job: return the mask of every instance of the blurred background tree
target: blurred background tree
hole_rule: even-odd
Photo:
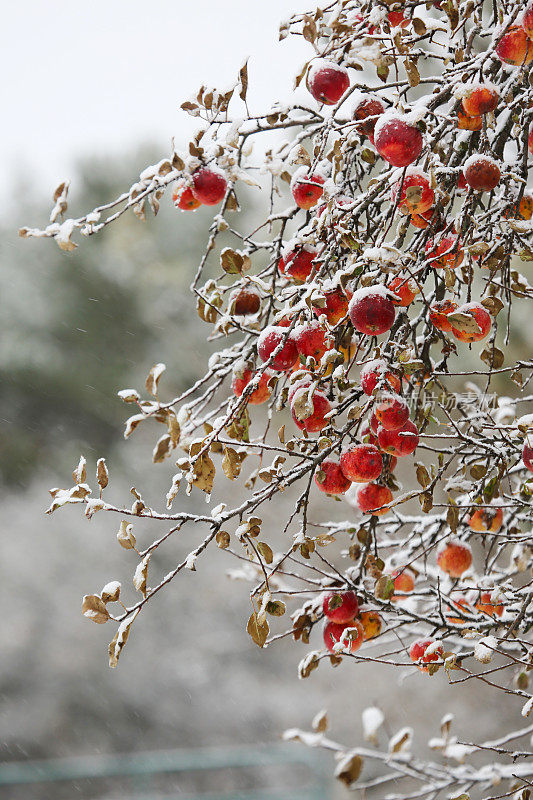
[[[12,218],[2,223],[3,263],[2,342],[0,346],[0,417],[3,425],[0,440],[0,478],[6,486],[23,488],[36,469],[53,462],[60,470],[80,452],[100,451],[107,443],[119,441],[125,406],[116,397],[117,390],[138,381],[150,366],[151,352],[168,359],[177,388],[187,386],[197,373],[194,357],[207,349],[204,341],[193,334],[201,324],[190,310],[191,300],[183,290],[188,286],[196,255],[202,246],[204,215],[184,217],[166,203],[151,224],[142,225],[131,215],[86,247],[69,254],[38,242],[23,242],[16,237],[16,226],[22,219],[46,218],[50,206],[32,208],[26,199],[32,193],[24,187]],[[124,158],[123,165],[105,159],[82,163],[74,185],[83,192],[74,196],[74,204],[81,209],[114,196],[132,177],[132,165],[148,163],[157,156],[147,147],[143,152]],[[191,349],[191,359],[174,358],[185,340]]]

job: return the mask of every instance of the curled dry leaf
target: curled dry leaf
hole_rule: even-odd
[[[316,714],[312,721],[311,726],[314,731],[321,733],[327,732],[329,726],[327,714],[327,711],[323,709]]]
[[[208,494],[212,492],[215,474],[215,465],[208,453],[204,453],[203,455],[196,459],[193,469],[194,477],[192,482],[194,486]]]
[[[163,363],[158,363],[153,366],[150,371],[146,379],[145,385],[147,390],[152,396],[157,397],[158,387],[159,381],[161,376],[166,369],[166,365]]]
[[[77,467],[73,472],[73,480],[75,484],[80,484],[85,483],[86,479],[86,461],[85,457],[81,456]]]
[[[138,608],[136,611],[120,623],[119,627],[113,639],[110,643],[108,648],[109,662],[109,667],[114,668],[117,666],[120,655],[128,639],[132,625],[137,616],[141,612]]]
[[[239,476],[241,469],[241,460],[239,455],[235,449],[230,447],[223,447],[224,456],[222,462],[222,468],[227,478],[234,480]]]
[[[107,487],[109,479],[108,470],[104,458],[100,458],[97,462],[97,471],[96,473],[98,485],[99,485],[101,489],[105,489]]]
[[[363,758],[357,753],[352,751],[344,754],[336,767],[334,776],[349,788],[357,781],[360,776],[363,766]]]
[[[136,540],[133,531],[133,525],[123,520],[121,522],[119,530],[117,534],[117,539],[120,545],[125,549],[134,549],[136,544]]]
[[[136,569],[133,578],[133,583],[136,590],[142,593],[144,597],[146,597],[147,589],[147,583],[148,567],[151,553],[149,553],[141,560]]]
[[[84,502],[89,494],[91,494],[91,489],[87,484],[83,483],[76,486],[70,489],[60,489],[56,488],[49,490],[53,500],[46,512],[48,514],[52,513],[59,508],[67,504],[74,503],[80,503]]]
[[[120,582],[116,581],[111,581],[104,586],[100,594],[101,599],[105,603],[112,602],[116,602],[120,596],[121,586]]]
[[[252,639],[259,647],[263,648],[269,633],[269,626],[267,621],[259,622],[256,612],[254,610],[249,619],[247,625],[247,631]]]
[[[104,624],[109,620],[110,616],[104,601],[97,595],[87,595],[83,597],[82,610],[83,615],[97,624]]]

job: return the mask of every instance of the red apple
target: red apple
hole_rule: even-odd
[[[526,468],[531,472],[533,472],[533,448],[526,443],[525,443],[523,448],[522,455],[522,460]]]
[[[523,14],[521,23],[524,30],[529,38],[533,38],[533,2],[530,0]]]
[[[443,235],[442,234],[428,240],[425,247],[426,258],[434,268],[443,268],[456,269],[462,262],[464,258],[464,254],[460,244],[460,240],[457,234],[452,233]]]
[[[360,379],[361,387],[366,395],[371,396],[379,382],[384,381],[393,391],[398,392],[401,388],[401,379],[387,368],[386,361],[380,359],[376,359],[369,362],[362,367],[360,374]]]
[[[300,167],[294,174],[291,180],[291,189],[295,202],[299,208],[307,210],[315,206],[323,193],[323,185],[325,181],[324,177],[318,173],[309,174],[309,170],[305,167]]]
[[[364,641],[364,628],[358,620],[353,620],[347,624],[344,623],[340,624],[330,621],[325,625],[323,633],[324,644],[330,652],[334,653],[334,647],[338,642],[342,643],[346,651],[352,653],[357,651]]]
[[[359,133],[368,137],[373,144],[374,142],[374,131],[377,120],[385,111],[384,106],[380,99],[373,95],[369,96],[365,95],[363,99],[359,101],[355,108],[353,113],[354,119],[359,121],[355,127]]]
[[[373,482],[362,485],[357,494],[356,504],[361,511],[365,513],[369,513],[376,516],[387,514],[389,510],[388,505],[393,498],[392,492],[387,486]]]
[[[404,307],[408,307],[414,300],[419,290],[415,281],[409,277],[405,277],[401,275],[396,275],[387,286],[398,298],[392,300],[395,306]]]
[[[236,397],[240,397],[254,376],[254,371],[249,365],[242,363],[237,366],[233,372],[232,389]],[[271,390],[268,385],[269,381],[273,377],[273,373],[267,369],[262,374],[260,378],[258,387],[252,392],[248,399],[248,403],[254,405],[258,405],[267,401],[271,395]]]
[[[471,342],[478,341],[486,337],[490,331],[491,327],[491,319],[490,315],[483,306],[477,303],[471,302],[459,307],[453,312],[451,322],[453,335],[459,340],[465,342]],[[453,315],[460,314],[465,315],[470,318],[471,323],[464,322],[461,324],[462,330],[454,326],[454,322]]]
[[[197,200],[204,205],[210,206],[217,205],[224,198],[227,188],[227,182],[225,177],[223,171],[214,165],[200,167],[193,173],[192,178],[193,184],[192,191]]]
[[[325,394],[317,389],[310,398],[304,391],[305,387],[301,387],[294,393],[290,402],[292,418],[297,427],[310,433],[314,432],[318,432],[328,425],[330,420],[326,419],[326,415],[331,411],[331,405]]]
[[[443,650],[442,646],[431,639],[419,640],[413,643],[409,652],[411,660],[416,664],[419,670],[428,673],[432,672],[435,668],[431,669],[432,664],[443,659]]]
[[[322,606],[324,615],[330,620],[338,624],[350,624],[359,612],[359,603],[357,595],[354,591],[337,591],[333,590],[326,593],[323,597],[323,602]]]
[[[278,268],[281,273],[294,280],[302,283],[306,281],[316,267],[313,263],[318,254],[317,249],[311,245],[307,244],[299,246],[288,245],[283,251],[278,264]]]
[[[297,347],[299,355],[305,357],[312,356],[316,361],[320,360],[329,347],[325,332],[320,326],[319,321],[311,321],[295,327],[293,333],[293,337]]]
[[[459,578],[463,573],[469,569],[472,563],[472,552],[468,544],[461,542],[456,539],[451,539],[439,548],[437,555],[437,564],[439,568],[453,578]]]
[[[338,462],[330,458],[325,458],[319,466],[318,471],[314,479],[319,490],[327,494],[332,495],[344,494],[351,485],[351,481],[346,478]],[[351,614],[350,618],[355,615]]]
[[[405,173],[405,176],[394,183],[391,190],[393,204],[398,200],[398,208],[401,214],[422,214],[427,211],[433,206],[435,198],[434,192],[430,185],[430,178],[428,174],[415,167],[408,167]]]
[[[414,163],[421,153],[423,146],[423,136],[416,125],[411,124],[399,115],[388,113],[381,116],[376,124],[374,131],[374,144],[379,154],[392,165],[398,167],[404,167]]]
[[[389,393],[382,393],[378,398],[375,407],[374,414],[379,424],[388,431],[394,431],[403,427],[409,418],[409,409],[407,404],[404,399],[397,395]]]
[[[418,445],[419,441],[419,432],[417,426],[410,420],[409,420],[400,428],[393,431],[380,427],[377,433],[379,447],[386,452],[397,457],[404,457],[412,454]]]
[[[468,516],[467,521],[470,528],[476,532],[488,532],[497,533],[501,528],[503,521],[503,509],[498,507],[492,507],[488,508],[477,508]]]
[[[382,285],[378,284],[373,286],[358,289],[354,294],[349,305],[349,314],[353,325],[356,330],[367,335],[376,335],[389,331],[395,321],[396,311],[391,298],[391,293]]]
[[[228,306],[230,313],[236,316],[244,316],[254,314],[259,310],[261,304],[260,295],[257,289],[249,284],[234,291],[230,296]]]
[[[362,483],[366,483],[374,480],[378,478],[382,471],[383,465],[383,460],[378,448],[371,444],[358,444],[350,446],[341,453],[340,462],[340,466],[343,473],[351,482]]]
[[[429,317],[435,327],[444,332],[451,332],[452,328],[452,325],[447,318],[447,316],[457,310],[457,304],[447,298],[446,300],[435,302],[430,306]]]
[[[323,313],[326,317],[328,322],[332,327],[338,324],[348,314],[348,300],[345,294],[341,288],[336,288],[329,290],[324,290],[325,306],[321,307],[317,305],[313,305],[313,311],[319,318]]]
[[[345,67],[334,62],[318,59],[311,64],[307,74],[307,88],[316,101],[329,105],[335,105],[345,92],[346,92],[350,85],[349,75]]]
[[[474,154],[468,158],[464,165],[464,174],[467,184],[476,191],[490,191],[496,187],[500,181],[501,173],[500,169],[496,161],[489,156],[480,154]]]
[[[269,359],[272,353],[282,342],[287,337],[280,351],[276,355],[270,367],[277,371],[285,371],[291,368],[296,362],[298,357],[298,353],[296,345],[291,335],[287,336],[287,332],[285,328],[271,325],[265,328],[259,336],[257,347],[259,356],[264,363]]]
[[[178,183],[172,197],[175,207],[176,207],[183,211],[191,210],[195,210],[201,206],[200,202],[194,195],[190,187],[185,180],[178,181]]]
[[[465,113],[471,117],[479,116],[494,111],[498,104],[499,98],[499,94],[497,90],[492,84],[488,83],[481,84],[473,84],[463,89],[462,104]]]
[[[496,47],[495,51],[500,60],[511,65],[519,66],[527,64],[533,59],[533,45],[523,27],[515,25],[510,27],[500,40]]]

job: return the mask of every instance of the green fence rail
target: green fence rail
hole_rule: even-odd
[[[139,778],[135,792],[128,792],[122,797],[149,800],[156,800],[164,797],[185,800],[327,800],[331,797],[329,773],[320,754],[298,745],[267,744],[247,747],[223,748],[205,748],[75,757],[7,763],[0,766],[0,787],[14,787],[33,784],[75,782],[94,779]],[[303,766],[307,768],[308,773],[304,788],[289,789],[276,791],[268,788],[257,788],[252,790],[202,794],[171,794],[157,795],[150,791],[151,779],[163,775],[221,770],[292,766]]]

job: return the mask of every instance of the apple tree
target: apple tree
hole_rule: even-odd
[[[345,662],[373,662],[378,670],[419,671],[417,681],[482,682],[487,700],[500,691],[516,706],[517,726],[491,741],[459,742],[446,714],[430,762],[413,752],[411,728],[400,731],[383,744],[382,711],[371,707],[363,714],[368,744],[341,744],[328,739],[326,717],[315,719],[312,731],[287,730],[286,737],[335,752],[337,776],[350,787],[383,789],[387,797],[528,796],[533,774],[529,741],[533,698],[528,689],[533,660],[531,496],[533,492],[533,415],[528,415],[533,358],[516,350],[533,291],[522,271],[532,260],[533,195],[527,186],[533,143],[533,8],[512,0],[334,1],[322,7],[282,23],[279,37],[302,36],[309,45],[309,59],[295,79],[294,102],[252,113],[247,65],[227,92],[204,86],[181,107],[198,120],[199,129],[186,148],[145,169],[136,183],[114,200],[79,218],[68,218],[67,183],[58,187],[48,227],[22,229],[21,236],[51,238],[66,252],[76,247],[75,235],[94,236],[130,210],[142,220],[168,195],[185,215],[204,205],[215,208],[203,257],[191,274],[191,293],[215,350],[199,380],[177,397],[164,395],[164,364],[153,366],[142,390],[122,389],[118,395],[133,411],[126,423],[126,435],[157,422],[153,462],[172,461],[177,468],[158,508],[149,507],[137,488],[121,506],[108,501],[108,471],[103,458],[96,464],[96,483],[88,484],[86,459],[80,459],[71,488],[53,490],[49,514],[65,504],[80,503],[89,519],[96,513],[109,513],[134,577],[130,591],[115,580],[83,599],[83,615],[114,628],[108,657],[115,667],[131,631],[153,596],[195,567],[209,549],[220,547],[250,581],[247,633],[259,647],[302,647],[299,677]],[[273,547],[274,532],[262,522],[262,507],[294,490],[295,505],[277,525],[284,547]],[[159,574],[151,558],[188,530],[195,540],[195,547]],[[260,217],[253,231],[239,225],[241,206],[251,194],[247,186],[255,187]],[[224,498],[201,513],[189,509],[191,494]],[[318,496],[330,505],[331,521],[314,519],[313,503]],[[379,777],[365,777],[366,762],[378,764]]]

